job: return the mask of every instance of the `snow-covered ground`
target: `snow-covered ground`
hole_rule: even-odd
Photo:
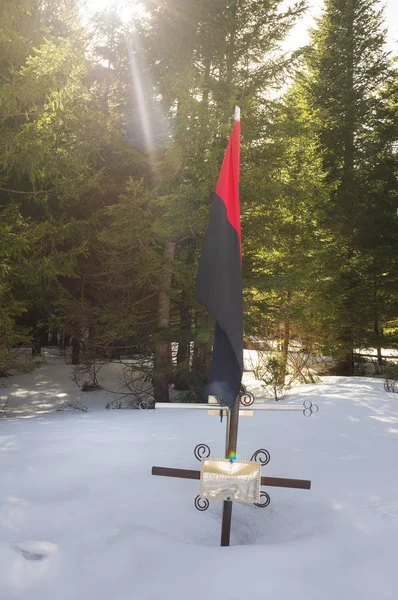
[[[221,503],[212,502],[208,511],[201,513],[193,508],[200,482],[150,476],[152,465],[188,468],[199,468],[192,449],[199,441],[210,445],[213,456],[223,456],[225,423],[198,411],[164,411],[104,410],[110,395],[105,392],[81,393],[70,379],[70,368],[50,354],[47,364],[33,373],[0,380],[0,397],[9,397],[9,418],[0,418],[0,599],[47,600],[376,600],[396,598],[398,586],[398,395],[385,393],[380,379],[328,377],[321,384],[295,387],[284,402],[297,404],[308,398],[319,403],[320,412],[307,419],[297,412],[258,412],[240,421],[238,457],[246,460],[261,446],[271,451],[271,462],[263,468],[263,475],[312,479],[311,491],[267,487],[272,502],[268,508],[234,504],[231,548],[219,548]],[[87,403],[89,412],[56,412],[55,407],[66,400]],[[99,375],[111,381],[113,367]]]

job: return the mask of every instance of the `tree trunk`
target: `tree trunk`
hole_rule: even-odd
[[[376,318],[374,325],[374,330],[376,343],[377,355],[377,361],[379,366],[383,365],[382,351],[381,342],[382,332],[382,328],[380,328],[379,323],[377,317]]]
[[[46,327],[41,327],[35,329],[33,333],[32,348],[32,357],[39,356],[41,355],[42,347],[48,345],[48,331]]]
[[[71,342],[72,347],[71,362],[72,365],[79,365],[80,363],[80,341],[77,337],[72,337]]]
[[[31,345],[32,351],[32,357],[40,356],[41,354],[41,344],[40,340],[36,339],[35,341],[35,338],[32,342],[32,347]]]
[[[379,320],[378,292],[378,284],[377,277],[375,274],[374,281],[373,290],[374,312],[374,329],[375,343],[377,351],[377,361],[379,366],[381,367],[383,363],[381,343],[383,332],[383,328],[380,327]],[[376,271],[377,267],[374,261],[373,265]]]
[[[290,307],[292,295],[292,291],[290,288],[287,293],[286,308],[286,314],[284,322],[283,340],[282,353],[282,366],[281,373],[280,382],[283,386],[285,383],[287,368],[288,356],[290,340]]]
[[[33,334],[33,339],[36,341],[40,342],[41,347],[42,346],[47,346],[48,344],[48,329],[45,327],[41,327],[37,329],[36,329]]]
[[[181,294],[180,329],[177,356],[177,371],[174,379],[175,389],[178,390],[187,390],[189,386],[191,343],[191,339],[192,335],[191,330],[191,315],[189,303],[189,296],[185,290]]]
[[[170,342],[165,336],[170,326],[171,292],[172,274],[172,264],[174,259],[176,243],[171,240],[167,240],[164,249],[164,267],[158,301],[158,327],[157,340],[154,347],[154,373],[153,377],[154,397],[156,402],[169,402],[169,380],[172,369],[171,359]]]
[[[345,258],[340,275],[344,297],[343,308],[340,319],[341,324],[339,339],[343,352],[337,368],[340,374],[350,375],[354,374],[354,356],[356,308],[356,300],[357,284],[355,270],[351,265],[353,257],[353,244],[356,202],[356,189],[354,161],[356,151],[355,144],[355,117],[356,107],[354,81],[354,18],[353,5],[350,1],[347,5],[347,15],[348,38],[346,70],[346,81],[347,103],[342,115],[344,123],[344,137],[343,160],[341,182],[337,193],[342,217],[340,234],[342,238],[342,243],[346,245]]]
[[[337,373],[340,375],[352,375],[354,372],[354,351],[353,346],[347,350],[345,354],[338,363],[337,368]]]
[[[58,346],[58,330],[55,328],[51,328],[50,332],[49,341],[49,346]]]
[[[189,307],[185,305],[181,308],[180,326],[180,341],[178,342],[177,361],[177,366],[181,367],[184,365],[189,365],[190,353],[191,320],[190,315],[190,311]]]

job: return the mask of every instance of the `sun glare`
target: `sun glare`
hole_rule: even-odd
[[[133,16],[139,16],[144,14],[144,10],[140,1],[138,0],[83,0],[83,11],[87,13],[92,14],[108,9],[109,10],[115,10],[123,20],[127,20]]]

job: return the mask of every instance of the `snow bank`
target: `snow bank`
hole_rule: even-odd
[[[398,581],[396,559],[398,548],[398,396],[385,393],[380,379],[327,377],[322,384],[296,387],[286,402],[296,403],[308,398],[318,403],[321,411],[309,419],[296,412],[259,413],[240,422],[238,457],[247,460],[258,447],[269,449],[272,458],[263,475],[312,479],[311,491],[267,488],[272,503],[266,509],[234,504],[231,548],[219,548],[221,503],[212,502],[208,511],[200,514],[193,505],[199,486],[197,481],[151,477],[151,465],[198,468],[192,449],[199,442],[209,443],[213,456],[223,456],[225,424],[205,412],[179,411],[104,411],[106,393],[81,394],[69,378],[71,368],[54,359],[37,372],[3,380],[7,387],[0,390],[20,412],[9,419],[0,419],[0,600],[187,600],[367,600],[395,598]],[[89,404],[89,413],[50,412],[64,397],[81,398]]]

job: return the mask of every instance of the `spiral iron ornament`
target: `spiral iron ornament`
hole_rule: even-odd
[[[252,462],[257,462],[261,464],[262,466],[267,465],[270,461],[270,453],[265,449],[258,449],[253,455],[250,460]]]
[[[260,494],[260,503],[255,503],[255,506],[260,508],[264,508],[268,506],[270,503],[270,497],[267,492],[263,491],[261,491]]]
[[[199,461],[209,458],[209,457],[211,453],[210,447],[206,444],[201,443],[203,444],[199,444],[194,448],[194,452],[195,458]]]
[[[319,408],[317,404],[313,404],[310,400],[305,400],[303,403],[304,408],[303,411],[303,415],[307,417],[311,416],[319,411]]]
[[[140,401],[139,405],[139,409],[142,410],[155,409],[155,402],[156,402],[154,398],[150,396],[150,397]]]
[[[245,391],[241,394],[240,398],[240,402],[243,406],[247,407],[252,405],[254,402],[254,396],[251,392]]]
[[[202,498],[200,495],[196,496],[194,503],[196,509],[202,512],[207,510],[209,507],[209,500],[206,498]]]

